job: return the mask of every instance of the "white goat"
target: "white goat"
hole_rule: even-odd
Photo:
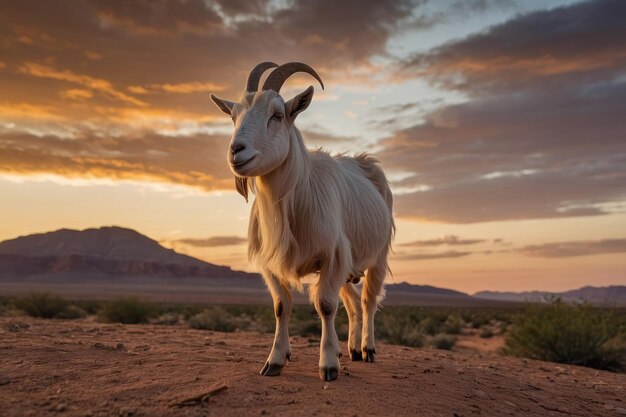
[[[274,345],[260,374],[267,376],[279,375],[291,353],[288,331],[288,322],[292,305],[290,287],[301,288],[300,277],[317,272],[320,278],[310,286],[310,297],[322,321],[319,368],[321,379],[328,381],[336,379],[338,374],[340,350],[334,322],[340,296],[349,316],[349,352],[352,360],[374,361],[374,315],[383,292],[383,281],[388,269],[387,257],[395,227],[392,215],[392,194],[378,160],[365,154],[333,157],[321,150],[307,150],[300,133],[294,124],[297,115],[308,107],[313,97],[313,85],[286,103],[278,92],[289,76],[297,72],[307,72],[323,84],[317,73],[306,64],[290,63],[281,66],[267,62],[256,66],[249,76],[246,90],[238,103],[210,97],[221,110],[232,117],[234,129],[227,158],[235,179],[237,190],[248,200],[248,187],[257,195],[251,211],[248,235],[249,256],[256,261],[273,298],[276,321]],[[266,69],[277,67],[268,77],[261,91],[257,91],[261,76]],[[361,297],[354,285],[366,271]]]

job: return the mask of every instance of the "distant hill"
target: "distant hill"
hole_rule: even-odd
[[[19,277],[41,275],[58,275],[77,276],[77,272],[84,274],[126,277],[143,276],[141,277],[204,278],[240,280],[240,284],[251,283],[259,286],[263,285],[258,275],[234,270],[228,267],[216,265],[173,251],[162,246],[157,242],[133,230],[119,227],[102,227],[83,230],[60,229],[56,231],[25,236],[0,242],[0,276],[8,276]]]
[[[470,298],[469,294],[454,290],[435,287],[426,285],[414,285],[406,282],[404,282],[397,284],[389,284],[385,286],[386,293],[390,293],[400,292],[424,295],[443,296]]]
[[[572,302],[584,300],[591,303],[612,304],[612,303],[621,304],[626,304],[626,286],[619,286],[597,287],[587,286],[582,288],[563,292],[543,292],[539,291],[525,292],[505,292],[483,291],[474,294],[474,298],[503,301],[516,301],[520,302],[527,301],[538,302],[545,301],[554,297],[558,297],[565,301]]]

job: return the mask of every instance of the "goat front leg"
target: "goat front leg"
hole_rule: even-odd
[[[319,368],[320,378],[325,381],[331,381],[337,379],[339,368],[339,364],[340,348],[334,322],[338,306],[339,290],[343,281],[345,283],[345,278],[322,272],[317,284],[311,286],[311,298],[321,320],[322,328],[322,334],[320,344],[320,353]]]
[[[268,271],[265,271],[263,276],[272,296],[276,323],[275,335],[272,349],[267,360],[260,373],[262,376],[279,376],[288,359],[290,359],[291,351],[288,331],[289,319],[292,307],[292,299],[290,289],[279,280],[275,275]]]

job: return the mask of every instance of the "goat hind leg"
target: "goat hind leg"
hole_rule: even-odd
[[[387,266],[385,258],[372,267],[368,269],[361,294],[361,298],[363,314],[362,343],[362,357],[364,362],[374,362],[375,350],[374,327],[374,318],[378,305],[379,298],[383,293],[383,282],[386,274]]]
[[[291,290],[278,280],[276,276],[269,272],[264,272],[263,276],[272,296],[276,321],[275,335],[272,349],[266,362],[260,373],[262,376],[279,376],[287,360],[290,360],[291,352],[288,330],[289,319],[292,306]]]
[[[339,294],[348,314],[349,324],[348,347],[350,357],[352,361],[362,361],[362,353],[360,348],[361,328],[361,320],[362,316],[360,296],[354,285],[350,281],[341,287]]]

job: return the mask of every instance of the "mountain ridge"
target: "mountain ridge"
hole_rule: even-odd
[[[576,302],[582,300],[593,303],[626,303],[626,286],[620,285],[611,285],[602,287],[586,286],[576,289],[561,292],[539,291],[511,292],[487,291],[481,291],[473,294],[473,297],[488,300],[523,302],[544,302],[553,298],[559,298],[565,301],[572,302]]]

